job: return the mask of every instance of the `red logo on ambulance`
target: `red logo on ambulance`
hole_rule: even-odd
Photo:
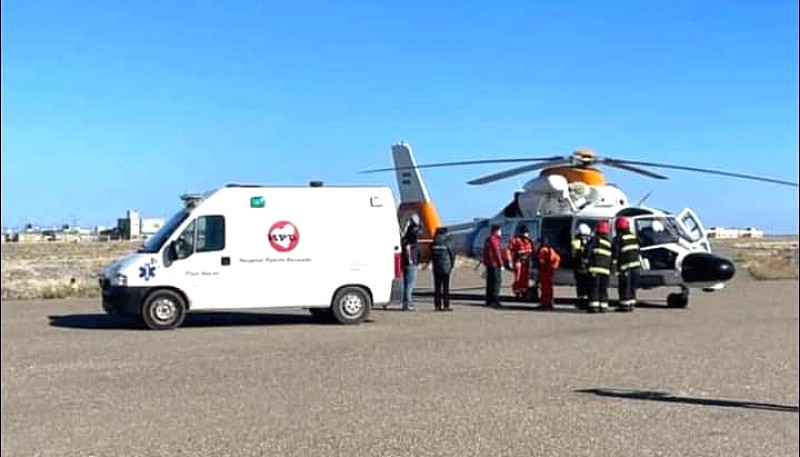
[[[288,221],[278,221],[271,226],[268,233],[269,241],[271,245],[276,251],[283,252],[288,252],[294,249],[299,242],[299,231],[295,225]]]

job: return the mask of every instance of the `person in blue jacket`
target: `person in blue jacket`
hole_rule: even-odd
[[[434,303],[436,311],[451,311],[449,286],[451,273],[455,263],[455,257],[445,227],[440,227],[436,231],[431,249],[433,267],[434,285]]]

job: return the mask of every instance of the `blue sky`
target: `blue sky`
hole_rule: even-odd
[[[299,185],[316,178],[331,184],[395,184],[393,174],[359,175],[358,170],[391,165],[390,145],[399,140],[409,141],[420,163],[449,160],[559,155],[585,145],[609,157],[711,167],[798,181],[798,7],[796,1],[626,1],[370,2],[158,1],[114,2],[9,0],[2,3],[2,225],[62,223],[109,224],[131,207],[151,216],[167,216],[179,207],[182,192],[207,190],[232,181]],[[755,226],[782,233],[798,233],[798,189],[664,169],[670,181],[657,181],[621,171],[607,170],[607,177],[626,191],[633,202],[652,190],[648,204],[670,210],[693,206],[706,225]],[[495,165],[423,171],[443,220],[451,222],[494,214],[529,176],[472,187],[465,181],[499,170]]]

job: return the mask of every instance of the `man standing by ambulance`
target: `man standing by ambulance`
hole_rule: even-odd
[[[405,311],[414,311],[415,307],[412,301],[413,290],[416,277],[416,269],[419,262],[419,247],[418,243],[419,231],[419,227],[414,218],[410,219],[405,233],[402,240],[403,287],[402,300],[402,309]]]

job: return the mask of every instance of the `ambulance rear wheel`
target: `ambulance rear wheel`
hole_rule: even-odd
[[[334,319],[339,323],[344,324],[356,324],[361,322],[366,319],[372,306],[371,299],[364,289],[357,287],[344,287],[335,294],[331,308]]]
[[[141,314],[142,320],[147,327],[154,330],[162,330],[173,329],[181,325],[185,319],[186,311],[186,307],[185,302],[179,293],[169,290],[156,290],[147,297],[143,305]]]

